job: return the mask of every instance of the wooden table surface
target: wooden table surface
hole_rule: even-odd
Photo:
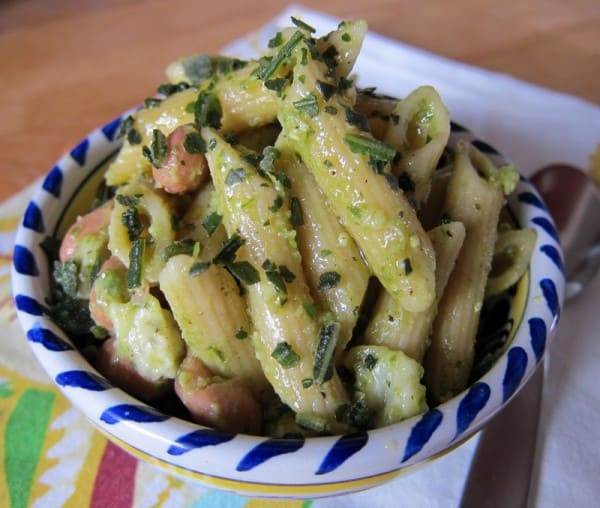
[[[284,4],[275,0],[236,0],[205,2],[185,0],[0,0],[0,201],[20,189],[48,170],[64,151],[73,146],[92,129],[105,123],[155,91],[156,85],[164,81],[164,67],[171,60],[186,54],[216,52],[230,41],[258,28],[283,9]],[[441,55],[486,68],[507,73],[536,84],[575,95],[595,103],[600,103],[600,0],[452,0],[431,0],[416,2],[409,0],[337,0],[325,1],[305,0],[302,4],[344,18],[365,18],[372,30]]]

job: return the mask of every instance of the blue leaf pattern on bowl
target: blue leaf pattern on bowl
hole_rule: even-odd
[[[328,452],[315,474],[319,475],[328,473],[335,470],[349,458],[356,453],[366,445],[368,440],[368,434],[364,432],[346,435],[341,437]]]
[[[278,439],[274,438],[272,439],[267,439],[251,449],[242,459],[238,464],[236,468],[237,471],[248,471],[274,457],[284,454],[293,453],[302,448],[305,442],[303,438]]]
[[[477,382],[469,388],[467,393],[460,402],[457,413],[457,431],[455,437],[455,439],[467,429],[489,400],[491,392],[489,385],[483,382]]]
[[[62,171],[59,166],[55,166],[48,174],[45,179],[42,185],[42,188],[57,198],[60,198],[63,180],[63,176]]]
[[[117,132],[122,121],[122,119],[119,115],[119,117],[110,122],[101,128],[101,132],[105,135],[108,141],[114,141]]]
[[[429,440],[442,421],[444,417],[443,413],[437,409],[432,409],[421,417],[412,429],[405,448],[402,462],[405,462],[418,453]]]
[[[519,201],[531,205],[544,211],[547,211],[547,208],[538,196],[532,192],[523,192],[518,195]]]
[[[96,374],[91,372],[80,370],[63,371],[55,377],[56,383],[61,386],[66,386],[79,388],[91,391],[104,391],[112,388],[112,386],[107,380]]]
[[[34,257],[30,250],[20,245],[15,245],[13,252],[13,263],[16,271],[21,274],[31,276],[37,276],[40,274]]]
[[[84,166],[85,164],[90,142],[88,137],[86,138],[75,147],[70,153],[71,157],[81,166]]]
[[[548,257],[552,260],[552,261],[564,275],[565,272],[563,262],[559,250],[555,246],[548,244],[540,246],[540,251],[544,253]]]
[[[40,233],[44,233],[45,229],[42,215],[40,209],[34,201],[31,201],[28,205],[25,212],[23,219],[23,225],[24,227]]]
[[[17,310],[25,313],[31,315],[37,316],[41,316],[46,313],[46,308],[33,298],[26,295],[18,294],[14,297],[15,305]]]
[[[27,335],[28,340],[34,343],[39,343],[45,348],[50,351],[65,351],[74,350],[74,347],[50,330],[42,327],[35,327],[28,330]]]
[[[232,440],[235,436],[235,434],[229,434],[212,429],[206,428],[207,429],[202,429],[183,435],[175,440],[176,444],[172,444],[167,450],[167,454],[178,456],[188,452],[194,449],[202,448],[208,446],[215,446]]]
[[[532,219],[532,222],[537,225],[541,228],[547,233],[558,243],[559,241],[558,235],[554,226],[548,217],[539,216]]]
[[[521,382],[525,373],[528,360],[526,351],[520,347],[512,347],[507,354],[508,359],[506,369],[502,383],[503,393],[503,401],[506,402],[513,394]]]
[[[547,328],[544,320],[538,317],[534,317],[528,321],[529,331],[531,339],[531,345],[538,362],[542,358],[545,348],[547,337]]]
[[[167,420],[169,417],[150,407],[131,404],[121,404],[106,408],[99,418],[107,424],[116,424],[122,421],[129,421],[139,423],[161,422]]]
[[[554,319],[558,319],[560,311],[560,307],[559,298],[555,283],[551,279],[545,278],[540,281],[540,286],[548,307],[551,312]]]

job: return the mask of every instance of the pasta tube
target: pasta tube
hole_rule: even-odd
[[[316,362],[320,336],[319,323],[315,318],[313,301],[304,276],[287,205],[268,178],[264,178],[212,129],[203,127],[202,134],[208,145],[207,160],[221,204],[225,225],[230,237],[237,234],[241,244],[237,258],[247,262],[257,275],[247,286],[249,310],[255,329],[253,337],[256,353],[265,374],[282,401],[300,415],[310,415],[327,422],[328,426],[336,424],[336,410],[347,402],[347,396],[335,369],[319,368]],[[321,376],[327,370],[328,376]]]
[[[191,255],[177,255],[169,259],[160,274],[159,280],[160,286],[168,302],[189,351],[216,375],[229,379],[240,379],[256,390],[264,390],[266,382],[259,363],[256,359],[250,339],[252,328],[246,309],[245,299],[240,295],[236,282],[229,272],[222,266],[199,261]]]
[[[288,91],[287,100],[282,103],[278,116],[284,132],[313,174],[335,214],[357,243],[366,258],[370,268],[390,294],[409,310],[420,311],[430,307],[435,295],[435,258],[430,241],[418,220],[415,212],[403,193],[393,188],[383,172],[384,164],[395,156],[395,150],[373,138],[356,125],[350,109],[338,92],[330,97],[323,95],[321,82],[328,82],[327,71],[323,63],[308,57],[306,65],[299,57],[295,66],[293,82]]]
[[[327,206],[322,193],[311,174],[294,153],[286,149],[284,140],[280,140],[277,145],[281,152],[280,165],[291,181],[292,222],[296,228],[298,244],[308,284],[318,306],[332,312],[335,320],[340,324],[340,335],[337,346],[338,351],[344,350],[352,335],[369,281],[370,273],[356,244]]]
[[[386,291],[381,291],[378,298],[370,321],[365,331],[364,343],[372,345],[384,345],[393,350],[400,350],[421,364],[429,343],[429,336],[433,321],[437,313],[439,300],[445,289],[447,282],[454,267],[465,237],[465,228],[461,222],[451,222],[439,226],[428,232],[436,254],[436,301],[425,311],[415,313],[403,309]]]
[[[430,394],[436,401],[444,401],[464,389],[468,383],[474,356],[474,343],[497,235],[497,223],[504,200],[502,187],[481,176],[483,164],[468,144],[458,146],[452,174],[448,183],[444,212],[447,217],[460,221],[465,225],[466,235],[464,243],[439,305],[438,313],[434,321],[430,345],[425,358],[425,380]]]
[[[448,111],[437,91],[432,86],[421,86],[413,91],[398,103],[390,116],[390,122],[383,140],[398,150],[399,154],[392,165],[393,171],[400,179],[403,188],[419,207],[421,203],[427,199],[429,193],[431,178],[446,145],[450,134],[450,116]]]
[[[138,176],[150,174],[152,163],[143,154],[143,147],[151,147],[155,129],[167,136],[179,126],[197,122],[198,116],[204,113],[208,104],[220,104],[219,128],[225,132],[234,133],[272,123],[276,118],[278,101],[276,93],[266,87],[262,81],[256,77],[258,63],[254,62],[242,68],[217,75],[203,83],[197,88],[189,88],[177,91],[163,100],[141,109],[131,116],[124,143],[116,158],[110,165],[104,177],[108,185],[119,185],[132,180]]]

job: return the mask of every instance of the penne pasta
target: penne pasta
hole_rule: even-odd
[[[213,130],[205,127],[201,133],[211,148],[206,154],[229,236],[238,235],[243,243],[239,250],[239,259],[249,264],[258,276],[246,286],[249,308],[255,331],[253,341],[257,355],[267,378],[284,403],[301,415],[313,415],[331,425],[336,425],[336,410],[348,400],[337,373],[332,369],[330,378],[319,383],[316,379],[315,361],[319,337],[319,324],[312,310],[314,304],[304,277],[294,232],[291,227],[289,210],[270,180],[263,177]]]

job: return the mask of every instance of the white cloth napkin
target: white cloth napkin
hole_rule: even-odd
[[[587,169],[590,155],[600,140],[600,107],[586,101],[532,85],[503,74],[494,73],[453,61],[369,32],[355,68],[359,86],[376,86],[381,92],[402,96],[418,86],[428,84],[436,87],[450,110],[453,120],[467,127],[500,151],[526,175],[531,175],[538,167],[551,162],[568,162]],[[551,347],[540,428],[540,456],[538,487],[534,495],[534,506],[553,507],[576,506],[597,506],[600,490],[597,477],[600,472],[600,391],[596,385],[600,353],[600,342],[597,338],[600,322],[597,303],[600,299],[600,276],[596,278],[586,292],[565,310]],[[479,439],[475,436],[453,452],[387,484],[361,493],[314,501],[312,507],[444,507],[459,505],[473,452]],[[324,33],[336,27],[340,20],[293,4],[256,33],[232,43],[225,49],[226,53],[240,57],[255,57],[273,34],[290,24],[290,15],[298,17]]]

